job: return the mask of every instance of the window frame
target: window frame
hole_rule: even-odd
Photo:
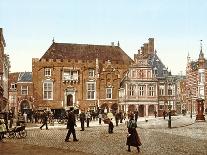
[[[94,82],[87,82],[86,85],[86,94],[87,100],[95,100],[96,98],[96,83]],[[91,89],[89,91],[89,88],[93,88]],[[88,86],[91,85],[90,87]]]
[[[113,92],[112,88],[108,88],[110,87],[106,88],[106,99],[112,99],[112,90]],[[110,92],[107,91],[110,90]]]
[[[47,78],[48,77],[52,76],[52,69],[50,68],[45,68],[44,70],[44,74]]]
[[[21,88],[21,95],[28,95],[28,86],[22,85]],[[25,87],[27,88],[22,88]],[[27,93],[22,93],[25,92]]]
[[[47,80],[49,81],[44,81],[43,84],[43,100],[53,100],[53,81],[51,81]],[[47,84],[47,85],[45,88],[45,84]],[[51,86],[47,86],[50,84],[51,84]],[[52,88],[47,88],[50,87]],[[46,90],[44,89],[46,88]]]

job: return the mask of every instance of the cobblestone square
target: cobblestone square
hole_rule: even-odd
[[[11,139],[7,138],[6,139],[4,144],[0,144],[2,148],[6,143],[20,145],[24,146],[25,144],[42,149],[49,148],[49,152],[57,154],[65,154],[63,153],[74,154],[109,155],[114,155],[137,154],[136,148],[132,148],[132,152],[127,152],[126,140],[127,132],[126,123],[119,124],[119,126],[114,128],[114,134],[108,134],[108,125],[104,124],[100,125],[99,126],[97,121],[92,121],[89,128],[85,127],[85,131],[80,131],[80,123],[76,129],[76,133],[79,140],[78,142],[73,142],[71,138],[71,142],[64,142],[65,137],[67,133],[66,125],[61,125],[49,126],[49,130],[40,130],[39,127],[28,127],[27,131],[28,133],[26,138],[19,139],[15,138]],[[173,119],[172,123],[176,126],[170,129],[165,126],[167,124],[167,120],[163,120],[162,118],[152,119],[147,122],[143,120],[138,120],[138,126],[137,130],[140,136],[142,143],[141,150],[140,154],[145,155],[207,155],[207,122],[194,122],[190,119],[186,117],[178,117]],[[35,148],[29,153],[31,154],[35,154]],[[1,155],[5,154],[3,149],[1,149]],[[183,122],[183,125],[180,123]],[[8,151],[5,152],[8,154]]]

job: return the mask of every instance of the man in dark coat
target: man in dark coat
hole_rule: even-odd
[[[46,126],[46,130],[48,130],[48,124],[47,123],[48,119],[48,115],[45,109],[42,116],[43,122],[43,123],[41,127],[40,128],[42,131],[42,127],[45,125]]]
[[[67,135],[65,139],[65,142],[69,142],[69,138],[72,132],[73,137],[73,141],[78,141],[77,137],[76,139],[75,126],[78,126],[76,124],[74,110],[73,112],[73,107],[71,107],[69,112],[68,115],[67,119],[68,117],[67,128],[68,130]]]
[[[81,131],[84,131],[84,123],[86,119],[86,116],[84,112],[83,111],[80,113],[80,117],[81,127]]]

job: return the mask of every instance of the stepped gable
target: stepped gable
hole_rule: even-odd
[[[97,57],[99,60],[108,61],[106,60],[117,61],[122,62],[126,64],[130,64],[133,60],[118,46],[113,46],[99,45],[79,44],[61,43],[57,43],[53,42],[53,43],[50,47],[42,57],[41,59],[67,59],[86,60],[95,60]]]
[[[32,82],[32,73],[30,72],[22,72],[19,74],[18,81],[19,82]]]

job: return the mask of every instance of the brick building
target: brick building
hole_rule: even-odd
[[[4,49],[6,45],[6,43],[4,39],[3,33],[3,29],[1,27],[0,29],[0,112],[5,110],[7,111],[9,110],[8,103],[8,95],[9,97],[8,88],[8,81],[10,65],[9,56],[5,54]]]
[[[32,73],[30,72],[18,72],[16,73],[10,73],[9,76],[9,106],[16,115],[18,111],[19,112],[24,113],[24,112],[28,113],[32,111],[33,107],[34,98],[33,97],[33,88],[32,77]]]
[[[149,38],[149,42],[144,44],[138,52],[139,53],[134,55],[134,64],[130,65],[127,73],[123,79],[122,78],[121,87],[119,93],[119,102],[123,111],[127,112],[131,111],[133,112],[136,108],[139,112],[139,116],[147,116],[154,115],[154,111],[158,112],[159,115],[162,115],[163,110],[169,111],[168,110],[169,105],[173,109],[171,110],[176,110],[176,96],[177,92],[176,85],[176,81],[177,77],[172,75],[171,74],[162,62],[158,56],[156,50],[154,50],[154,38]]]
[[[54,113],[59,113],[63,109],[67,109],[71,106],[84,110],[96,110],[99,108],[110,110],[111,109],[117,110],[118,106],[118,91],[120,82],[132,61],[133,61],[120,47],[113,44],[111,46],[101,45],[76,44],[62,43],[56,43],[54,41],[46,52],[40,59],[36,58],[33,58],[32,63],[33,82],[34,90],[34,99],[36,108],[48,108],[52,109]]]
[[[200,98],[204,99],[204,107],[207,108],[207,103],[206,99],[207,91],[207,87],[206,83],[207,81],[206,77],[207,71],[207,61],[204,57],[204,54],[202,48],[202,44],[201,42],[201,47],[198,59],[196,60],[191,60],[190,56],[188,55],[187,59],[186,74],[186,108],[187,112],[191,113],[192,110],[192,113],[196,113],[196,99]]]

